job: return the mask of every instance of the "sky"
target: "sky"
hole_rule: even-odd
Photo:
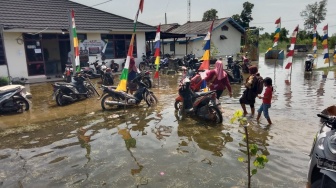
[[[275,20],[281,17],[282,22],[281,27],[285,27],[291,33],[298,24],[300,29],[304,29],[304,21],[300,14],[308,4],[319,2],[320,0],[247,0],[251,3],[255,5],[252,11],[253,22],[250,22],[250,26],[261,27],[265,29],[260,33],[266,32],[271,33],[275,31]],[[188,21],[188,0],[144,0],[144,8],[143,13],[139,15],[138,21],[144,23],[155,26],[165,23],[165,12],[167,16],[167,23],[177,23],[182,25]],[[191,2],[190,21],[201,21],[204,12],[212,8],[216,9],[218,11],[217,15],[219,18],[230,17],[235,14],[240,14],[243,9],[243,4],[246,0],[190,0]],[[109,0],[70,0],[88,6],[93,6],[94,8],[128,18],[133,20],[137,11],[139,0],[112,0],[105,2]],[[320,24],[317,27],[318,32],[322,33],[322,29],[327,23],[329,26],[329,36],[335,33],[336,35],[336,11],[334,11],[336,6],[336,0],[328,0],[327,13],[326,19]],[[107,2],[100,5],[96,4]]]

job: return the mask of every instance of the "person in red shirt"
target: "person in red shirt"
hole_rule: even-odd
[[[263,80],[265,88],[264,96],[258,96],[259,99],[262,99],[262,103],[259,109],[258,108],[258,112],[257,121],[259,122],[260,117],[263,112],[264,114],[264,116],[267,120],[270,126],[272,123],[272,122],[269,115],[268,110],[270,107],[271,109],[271,102],[273,90],[272,83],[272,79],[268,77],[267,77]]]
[[[223,63],[221,62],[222,58],[219,58],[219,62],[218,60],[215,64],[215,68],[214,69],[207,72],[206,75],[205,79],[210,89],[210,90],[214,90],[216,91],[217,99],[219,99],[226,87],[228,89],[230,97],[232,97],[232,91],[231,87],[227,74],[223,69]]]

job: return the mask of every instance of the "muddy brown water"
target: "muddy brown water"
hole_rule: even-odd
[[[32,94],[32,109],[22,114],[0,116],[0,187],[246,187],[247,180],[246,176],[247,164],[237,161],[237,157],[246,157],[243,138],[244,128],[229,121],[235,110],[240,109],[238,101],[243,89],[240,85],[233,85],[234,93],[233,98],[228,98],[226,91],[220,100],[224,111],[224,121],[222,125],[215,127],[206,122],[190,117],[179,120],[174,113],[174,99],[177,95],[177,85],[181,75],[162,75],[159,83],[155,81],[156,87],[152,89],[161,102],[155,107],[148,108],[144,101],[141,106],[111,111],[101,111],[100,101],[95,98],[81,101],[67,106],[60,107],[51,99],[52,89],[50,83],[26,85]],[[253,118],[248,118],[251,125],[248,129],[251,141],[258,145],[259,153],[267,156],[269,160],[264,169],[259,169],[257,174],[252,177],[252,187],[305,187],[311,145],[319,124],[316,114],[335,102],[335,73],[329,72],[327,78],[322,78],[323,72],[304,73],[304,58],[296,58],[293,65],[291,80],[291,84],[285,84],[285,62],[265,61],[261,56],[258,65],[262,76],[272,78],[275,91],[270,115],[274,124],[267,127],[264,117],[258,125]],[[317,67],[326,66],[319,58]],[[262,102],[257,99],[256,107]]]

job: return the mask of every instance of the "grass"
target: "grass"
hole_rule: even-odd
[[[336,65],[333,65],[329,67],[322,67],[314,69],[316,71],[335,71],[336,69]]]

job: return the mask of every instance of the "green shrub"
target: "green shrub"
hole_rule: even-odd
[[[9,81],[7,77],[0,77],[0,86],[4,86],[8,85]]]

